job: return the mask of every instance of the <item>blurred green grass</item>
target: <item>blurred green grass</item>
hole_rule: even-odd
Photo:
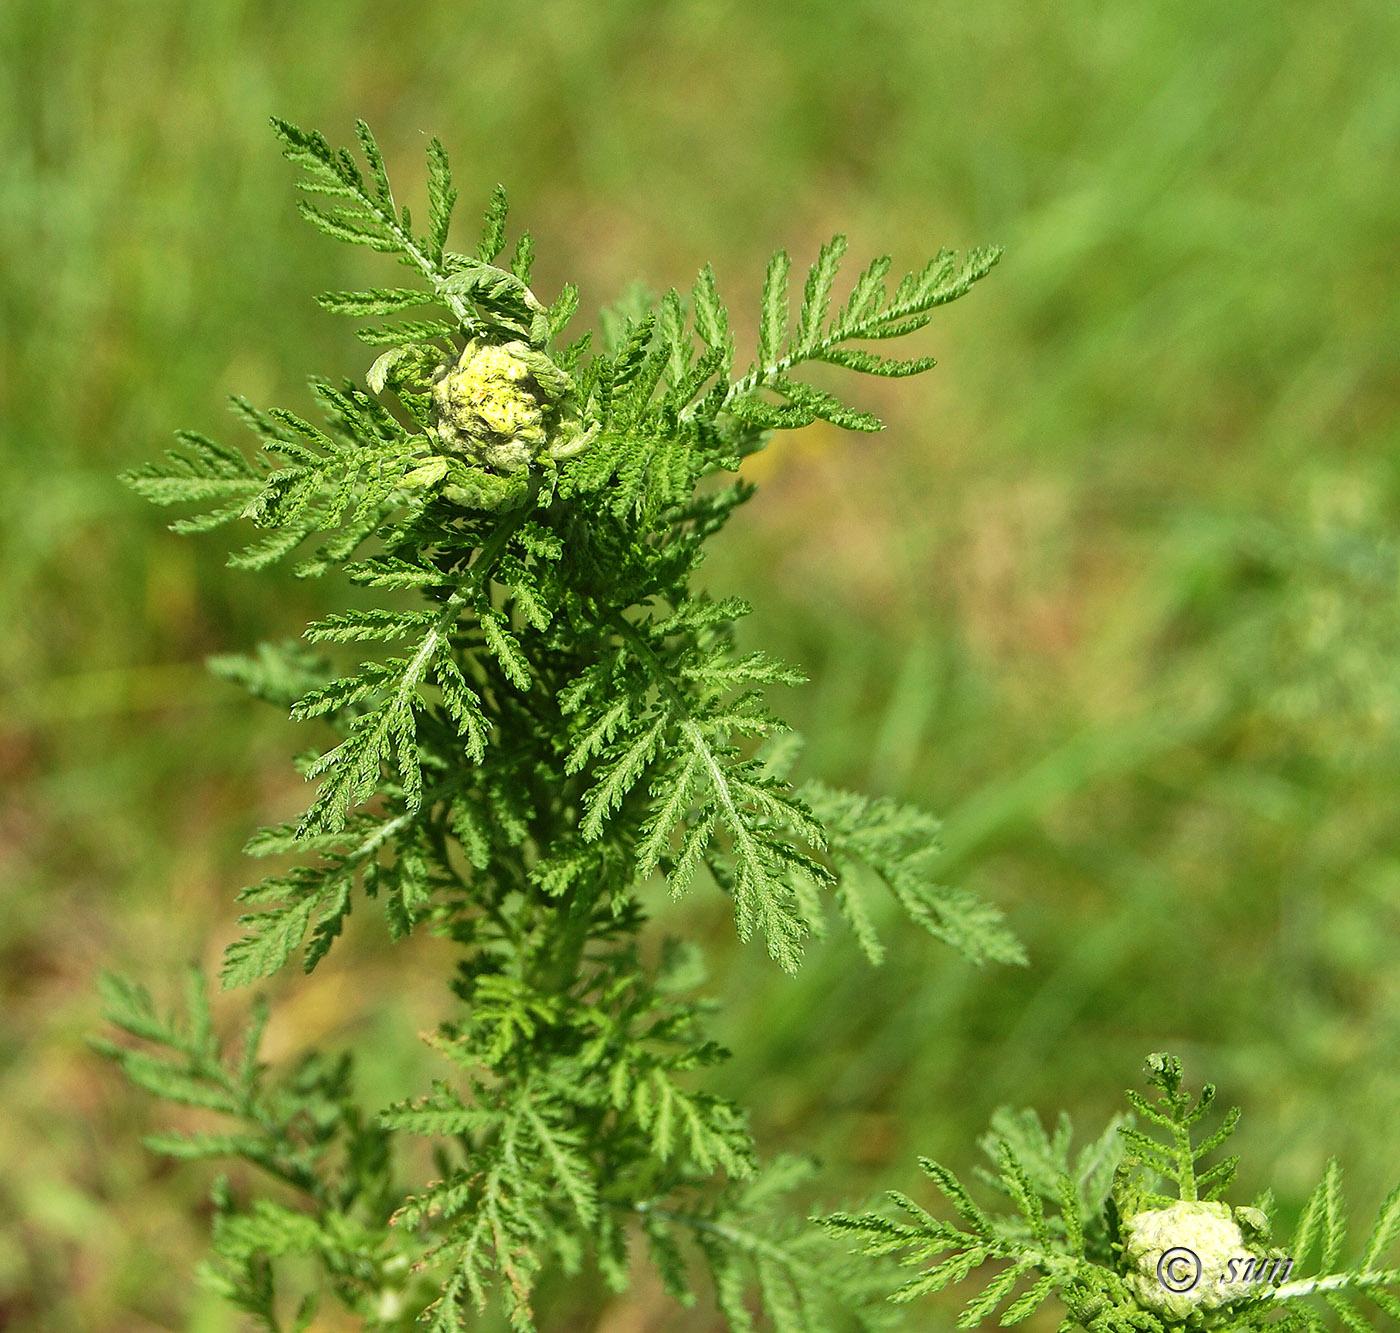
[[[838,933],[793,981],[732,940],[724,904],[697,896],[665,922],[707,939],[732,1061],[720,1078],[750,1106],[765,1149],[814,1150],[825,1160],[823,1206],[914,1179],[920,1151],[964,1169],[995,1105],[1067,1106],[1090,1128],[1110,1115],[1148,1050],[1170,1048],[1244,1107],[1245,1191],[1272,1181],[1289,1208],[1335,1152],[1370,1205],[1397,1173],[1400,1085],[1397,588],[1400,215],[1400,12],[1390,3],[955,4],[820,0],[789,7],[565,0],[529,11],[465,2],[401,22],[376,5],[143,0],[112,9],[57,0],[0,10],[0,729],[3,1032],[0,1045],[0,1328],[115,1332],[234,1327],[190,1287],[207,1177],[152,1160],[137,1140],[160,1119],[84,1050],[100,968],[138,972],[160,991],[189,956],[213,963],[231,933],[247,830],[297,807],[296,730],[203,675],[202,656],[294,633],[333,590],[225,571],[218,541],[176,539],[113,480],[185,426],[236,439],[223,394],[306,408],[305,373],[360,374],[365,350],[309,297],[377,275],[373,259],[339,251],[301,224],[265,119],[279,113],[345,140],[357,114],[373,123],[400,181],[417,182],[425,136],[438,133],[454,155],[466,224],[499,179],[539,244],[538,287],[578,280],[588,310],[639,278],[662,289],[713,261],[740,328],[750,331],[764,263],[778,244],[802,262],[834,229],[911,267],[940,245],[1005,244],[1001,268],[925,336],[942,365],[924,380],[861,387],[890,428],[874,439],[814,428],[755,461],[762,491],[711,561],[710,579],[756,603],[750,638],[805,666],[814,682],[776,704],[808,737],[804,771],[927,804],[947,818],[947,874],[1003,904],[1032,953],[1028,969],[973,970],[889,921],[890,960],[873,975]],[[310,981],[279,982],[275,1050],[363,1042],[370,1099],[427,1080],[414,1037],[440,1003],[426,941],[389,954],[367,928]],[[612,1330],[682,1326],[646,1287],[602,1316]]]

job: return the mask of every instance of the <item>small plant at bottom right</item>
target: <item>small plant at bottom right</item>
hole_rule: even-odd
[[[999,1111],[981,1145],[996,1165],[977,1174],[1003,1198],[1000,1209],[985,1210],[950,1170],[926,1158],[920,1162],[958,1216],[959,1222],[942,1221],[899,1191],[890,1194],[902,1217],[840,1213],[820,1220],[868,1256],[897,1256],[905,1266],[920,1269],[890,1297],[900,1304],[967,1280],[987,1265],[997,1270],[965,1304],[956,1327],[972,1330],[1000,1310],[1000,1326],[1018,1324],[1055,1296],[1064,1310],[1058,1333],[1172,1333],[1183,1328],[1235,1333],[1318,1333],[1335,1325],[1352,1333],[1376,1333],[1375,1311],[1400,1323],[1400,1267],[1384,1266],[1400,1235],[1400,1186],[1389,1194],[1355,1262],[1342,1262],[1346,1230],[1340,1166],[1332,1159],[1304,1208],[1291,1246],[1273,1243],[1273,1195],[1268,1191],[1247,1207],[1224,1201],[1240,1161],[1234,1154],[1198,1170],[1232,1135],[1240,1115],[1234,1107],[1197,1143],[1196,1128],[1214,1106],[1215,1089],[1207,1084],[1196,1097],[1182,1089],[1182,1063],[1172,1055],[1154,1054],[1146,1063],[1153,1099],[1129,1090],[1128,1103],[1156,1135],[1138,1128],[1133,1115],[1116,1116],[1102,1135],[1070,1158],[1071,1125],[1063,1113],[1050,1134],[1033,1111]]]

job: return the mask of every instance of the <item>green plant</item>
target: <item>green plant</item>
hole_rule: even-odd
[[[1392,1320],[1400,1316],[1400,1269],[1382,1263],[1400,1236],[1400,1186],[1389,1194],[1356,1262],[1340,1264],[1346,1229],[1340,1169],[1334,1158],[1305,1206],[1290,1248],[1271,1244],[1275,1200],[1268,1192],[1248,1207],[1229,1207],[1221,1198],[1235,1178],[1239,1158],[1229,1155],[1199,1173],[1196,1165],[1227,1142],[1240,1118],[1233,1107],[1214,1131],[1193,1144],[1193,1129],[1213,1106],[1215,1089],[1207,1084],[1196,1099],[1183,1090],[1180,1060],[1161,1053],[1148,1058],[1148,1082],[1159,1091],[1153,1102],[1130,1090],[1129,1103],[1162,1137],[1144,1133],[1122,1115],[1071,1160],[1071,1124],[1063,1113],[1050,1136],[1033,1112],[999,1113],[982,1145],[997,1167],[981,1177],[1013,1205],[1008,1212],[986,1212],[950,1170],[925,1158],[920,1163],[958,1214],[961,1224],[941,1221],[902,1193],[890,1194],[909,1222],[875,1214],[837,1214],[823,1220],[829,1231],[856,1242],[857,1253],[882,1258],[893,1255],[922,1271],[898,1288],[892,1299],[905,1302],[964,1280],[986,1263],[999,1266],[989,1282],[964,1305],[956,1327],[974,1329],[1004,1304],[999,1324],[1016,1325],[1055,1294],[1066,1309],[1060,1330],[1080,1328],[1096,1333],[1165,1333],[1183,1327],[1250,1333],[1263,1329],[1320,1330],[1327,1326],[1316,1304],[1330,1306],[1349,1333],[1375,1333],[1351,1295],[1364,1296]],[[1302,1277],[1317,1252],[1318,1271]]]
[[[799,1181],[802,1163],[761,1165],[741,1108],[698,1087],[694,1074],[726,1056],[701,1030],[697,949],[671,941],[654,968],[642,956],[645,886],[659,875],[677,896],[703,875],[731,897],[740,937],[760,935],[779,966],[795,969],[804,937],[822,934],[827,892],[870,962],[881,952],[861,891],[882,882],[917,923],[973,960],[1021,957],[995,909],[933,880],[938,824],[916,809],[787,779],[798,747],[762,699],[764,687],[801,680],[791,668],[735,645],[740,599],[713,599],[691,585],[707,543],[754,490],[731,474],[775,432],[821,420],[869,432],[881,423],[792,375],[808,361],[889,377],[927,370],[932,359],[892,360],[851,344],[914,333],[991,269],[996,251],[941,255],[887,290],[888,258],[873,262],[834,314],[830,302],[845,240],[821,248],[790,326],[787,254],[774,256],[764,285],[757,360],[735,377],[730,323],[708,266],[685,300],[675,291],[607,313],[601,351],[560,339],[579,301],[572,286],[547,306],[529,288],[532,243],[523,235],[504,268],[506,197],[495,193],[474,255],[446,249],[455,191],[441,144],[429,145],[428,227],[422,233],[393,197],[378,146],[359,125],[367,172],[317,134],[274,121],[285,155],[304,170],[302,213],[324,233],[395,257],[419,285],[322,295],[324,309],[374,318],[435,306],[436,314],[358,330],[381,353],[361,383],[312,381],[326,424],[234,400],[261,447],[254,457],[186,431],[177,450],[125,478],[154,503],[213,506],[172,526],[191,534],[247,517],[266,532],[229,562],[253,571],[301,551],[298,575],[341,573],[376,594],[375,605],[330,612],[305,632],[312,644],[394,645],[349,668],[293,644],[214,661],[215,671],[337,733],[338,743],[299,762],[319,791],[301,820],[256,834],[250,853],[310,857],[244,891],[243,936],[227,949],[224,985],[254,983],[300,953],[309,972],[334,944],[359,892],[381,904],[394,941],[424,927],[461,947],[449,984],[461,1006],[429,1039],[455,1071],[424,1095],[369,1115],[352,1098],[350,1059],[313,1056],[278,1080],[258,1058],[263,1007],[235,1057],[216,1036],[201,978],[192,974],[185,1016],[161,1016],[145,988],[108,979],[108,1018],[139,1044],[99,1043],[147,1091],[231,1118],[234,1128],[151,1141],[177,1158],[242,1157],[287,1188],[252,1201],[223,1180],[216,1189],[211,1283],[270,1330],[308,1327],[324,1284],[369,1328],[455,1330],[498,1289],[515,1328],[533,1327],[532,1293],[548,1265],[572,1274],[591,1264],[615,1290],[628,1285],[628,1231],[640,1232],[669,1290],[690,1299],[686,1236],[712,1271],[718,1302],[734,1328],[751,1327],[751,1287],[778,1328],[820,1328],[839,1311],[878,1321],[869,1264],[835,1262],[823,1233],[782,1217],[774,1196]],[[433,1138],[438,1179],[405,1187],[392,1157],[398,1135]]]

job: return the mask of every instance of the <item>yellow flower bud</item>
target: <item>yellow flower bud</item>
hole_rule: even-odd
[[[1249,1260],[1268,1257],[1251,1245],[1229,1205],[1218,1201],[1181,1201],[1166,1207],[1141,1211],[1125,1219],[1123,1257],[1127,1280],[1140,1304],[1171,1320],[1181,1321],[1260,1294],[1261,1287],[1240,1281],[1237,1274]],[[1248,1210],[1251,1233],[1258,1235],[1258,1210]]]
[[[457,361],[441,368],[433,380],[432,399],[438,418],[435,428],[440,447],[447,452],[506,473],[527,466],[544,448],[547,442],[546,413],[552,405],[529,364],[519,354],[530,354],[524,344],[494,345],[470,341]]]

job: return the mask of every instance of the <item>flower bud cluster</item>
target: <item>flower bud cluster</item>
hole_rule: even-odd
[[[1257,1292],[1255,1288],[1229,1281],[1231,1260],[1266,1257],[1249,1242],[1260,1234],[1257,1209],[1234,1210],[1220,1201],[1180,1201],[1165,1207],[1145,1210],[1125,1218],[1123,1225],[1123,1260],[1127,1281],[1141,1305],[1177,1322],[1212,1312]]]
[[[517,342],[500,345],[470,341],[456,362],[445,363],[433,378],[432,400],[437,416],[435,432],[442,451],[503,472],[512,472],[528,465],[545,447],[548,440],[547,415],[555,405],[550,390],[565,387],[540,374],[542,355]]]

